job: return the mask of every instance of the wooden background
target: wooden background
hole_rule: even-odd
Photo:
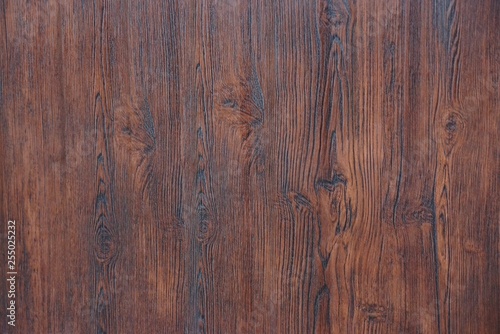
[[[500,61],[500,0],[335,0],[323,1],[149,0],[145,1],[103,0],[0,0],[0,98],[1,272],[7,272],[7,219],[17,221],[17,316],[15,329],[6,324],[7,284],[1,284],[1,333],[499,333],[500,127],[499,79]]]

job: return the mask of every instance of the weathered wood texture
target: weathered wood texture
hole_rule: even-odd
[[[150,0],[144,1],[78,0],[0,1],[0,63],[1,263],[6,262],[7,219],[17,220],[17,321],[15,329],[7,325],[5,314],[7,284],[1,284],[1,332],[11,333],[500,333],[499,241],[500,219],[500,90],[500,0],[332,0],[322,1]]]

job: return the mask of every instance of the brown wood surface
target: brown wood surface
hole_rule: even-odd
[[[1,333],[500,333],[499,241],[500,221],[500,0],[308,0],[148,0],[144,1],[106,0],[0,0],[0,201],[2,282],[7,278],[7,220],[16,220],[16,328],[6,324],[7,284],[1,286]]]

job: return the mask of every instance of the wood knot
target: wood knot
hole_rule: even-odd
[[[112,233],[107,226],[101,223],[98,227],[95,233],[95,255],[98,260],[103,262],[108,261],[114,257],[116,253],[116,245],[114,241],[114,237]]]
[[[390,309],[382,305],[376,304],[363,304],[358,306],[358,308],[365,316],[369,322],[387,322],[389,318],[390,313]]]
[[[403,216],[403,220],[404,224],[425,224],[423,223],[433,224],[434,220],[434,214],[433,210],[427,207],[423,206],[417,207],[412,207],[407,210],[406,211]]]
[[[303,194],[296,192],[292,191],[288,193],[288,198],[294,203],[296,208],[299,209],[303,208],[307,210],[312,210],[313,207],[311,201]]]
[[[214,238],[216,234],[216,226],[213,222],[212,220],[201,220],[199,224],[198,231],[197,240],[203,243],[207,243],[214,239]]]
[[[197,238],[199,242],[207,243],[211,241],[215,236],[217,231],[217,227],[207,207],[201,202],[200,202],[196,210],[198,214],[198,221],[199,221]]]
[[[485,253],[482,248],[480,243],[477,242],[473,240],[469,239],[464,242],[463,245],[465,252],[471,254],[481,254]]]
[[[454,147],[461,137],[463,137],[463,132],[465,127],[465,123],[462,114],[456,111],[448,111],[445,115],[442,121],[442,139],[446,156],[449,155]]]
[[[337,188],[342,186],[345,187],[347,186],[347,181],[346,177],[342,174],[335,174],[335,175],[332,180],[327,180],[323,179],[319,180],[315,183],[315,189],[317,192],[321,189],[325,189],[329,192],[333,192]]]
[[[156,140],[155,130],[153,118],[148,103],[144,102],[139,106],[135,107],[133,106],[123,105],[116,108],[114,112],[114,117],[116,126],[119,130],[116,134],[117,139],[120,144],[128,150],[132,152],[139,153],[141,156],[150,154],[155,150]]]
[[[248,77],[239,77],[234,80],[224,84],[219,87],[216,94],[219,116],[225,121],[233,125],[247,127],[250,131],[262,125],[264,118],[264,99],[262,89],[254,69]]]
[[[445,126],[447,132],[449,133],[453,133],[456,131],[457,127],[456,118],[452,116],[447,119],[447,122]]]
[[[320,13],[320,21],[322,26],[328,29],[328,28],[332,29],[331,33],[334,34],[334,31],[341,27],[346,25],[349,14],[345,5],[339,5],[335,3],[328,1],[323,1],[321,6]]]

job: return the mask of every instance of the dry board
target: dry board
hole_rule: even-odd
[[[499,246],[500,232],[500,0],[144,0],[0,0],[0,119],[1,333],[500,333]]]

